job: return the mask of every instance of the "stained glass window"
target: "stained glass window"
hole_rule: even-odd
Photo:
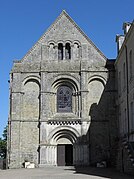
[[[57,111],[60,112],[71,112],[72,110],[72,89],[70,87],[66,86],[60,86],[57,91]]]

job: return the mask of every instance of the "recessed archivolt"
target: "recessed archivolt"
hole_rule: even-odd
[[[73,42],[70,40],[68,40],[64,41],[60,40],[56,42],[52,40],[48,42],[48,46],[50,46],[52,43],[54,46],[58,46],[59,43],[60,45],[60,43],[64,45],[65,47],[65,44],[69,43],[71,45],[77,44],[80,48],[81,44],[78,40],[73,41]]]
[[[72,134],[73,133],[68,130],[62,130],[58,132],[57,132],[54,137],[53,139],[57,144],[58,142],[58,140],[62,138],[66,138],[72,143],[74,143],[76,141],[76,137]]]
[[[70,43],[68,44],[72,45],[72,41],[68,40],[67,41],[66,39],[65,44]]]
[[[49,47],[52,43],[54,46],[58,44],[54,41],[49,41],[48,44]]]
[[[80,48],[81,44],[78,40],[76,40],[72,42],[74,43],[72,44],[76,44],[79,45]]]
[[[54,92],[57,91],[58,87],[62,85],[68,86],[74,91],[79,91],[80,88],[79,83],[76,79],[70,76],[66,75],[61,75],[63,76],[59,76],[54,79],[52,83],[52,88]]]
[[[50,132],[50,133],[48,137],[48,142],[51,143],[58,143],[58,140],[62,138],[67,138],[72,144],[77,142],[78,137],[80,137],[80,136],[79,132],[75,129],[69,126],[70,127],[64,126],[62,127],[60,126],[58,127]]]
[[[59,43],[63,44],[64,47],[68,42],[71,46],[72,45],[72,41],[68,40],[64,41],[60,40],[56,43],[59,44],[61,44]]]
[[[25,78],[22,83],[23,85],[23,87],[26,83],[31,82],[31,81],[37,83],[40,87],[40,78],[36,76],[29,76]]]
[[[88,79],[88,84],[93,81],[98,81],[102,83],[105,88],[105,86],[107,81],[106,80],[104,77],[97,75],[95,75],[91,77]]]

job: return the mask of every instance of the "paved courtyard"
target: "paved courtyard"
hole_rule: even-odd
[[[75,169],[72,167],[45,167],[45,168],[27,169],[16,169],[4,170],[0,170],[0,179],[134,179],[134,176],[131,176],[123,174],[118,172],[113,169],[103,168],[91,168],[93,167],[87,168],[83,168]]]

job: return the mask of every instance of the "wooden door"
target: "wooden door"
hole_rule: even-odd
[[[57,165],[60,166],[65,166],[65,145],[61,144],[60,144],[58,145],[57,146]]]

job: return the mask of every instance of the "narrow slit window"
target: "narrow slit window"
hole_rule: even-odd
[[[67,59],[71,59],[71,48],[70,43],[66,43],[65,48],[65,58]]]
[[[64,44],[60,43],[58,45],[58,58],[59,60],[63,60],[63,45]]]

